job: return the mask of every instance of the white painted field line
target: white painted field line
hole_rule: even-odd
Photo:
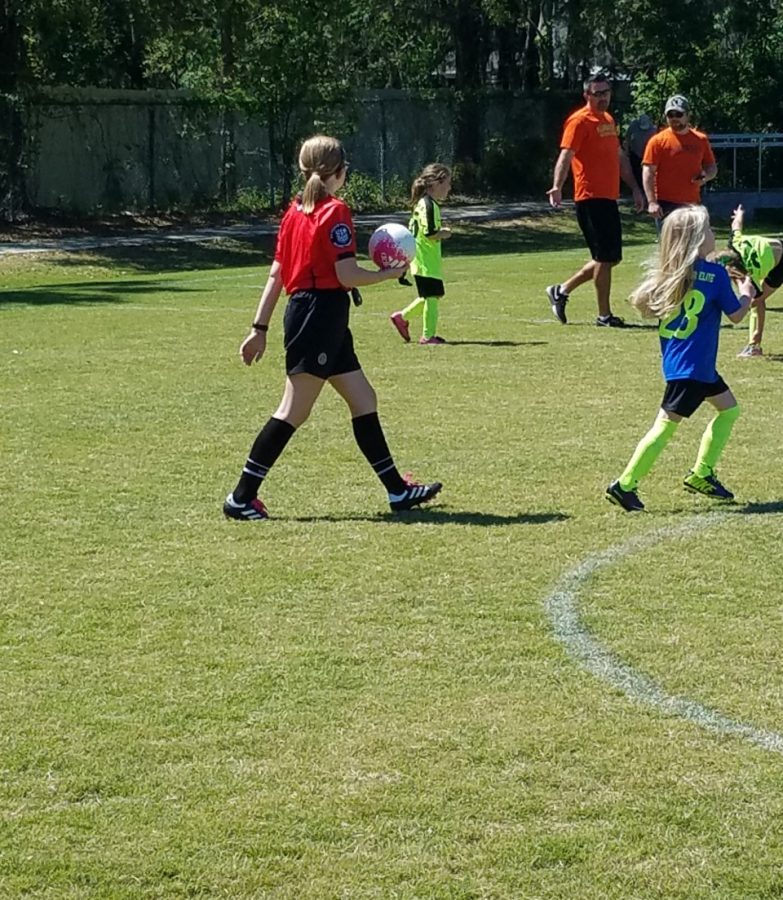
[[[666,714],[681,718],[720,734],[738,736],[769,751],[783,754],[783,736],[728,717],[686,697],[679,697],[668,693],[653,680],[624,662],[596,638],[582,620],[579,608],[579,600],[591,578],[599,571],[612,565],[633,554],[650,548],[664,541],[706,530],[727,520],[729,513],[718,512],[694,518],[677,527],[662,528],[589,556],[565,574],[545,602],[546,611],[558,640],[563,644],[569,655],[590,672],[622,691],[631,699],[652,707]]]

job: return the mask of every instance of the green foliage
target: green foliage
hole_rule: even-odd
[[[490,140],[484,154],[481,167],[481,180],[489,193],[511,196],[523,196],[538,192],[545,181],[551,177],[551,167],[549,157],[549,150],[542,138],[530,137],[521,142],[505,138],[494,138]]]
[[[454,189],[456,193],[474,197],[484,196],[497,197],[520,197],[540,194],[542,187],[551,176],[551,164],[549,148],[545,144],[543,138],[531,136],[523,140],[502,137],[490,138],[479,163],[458,161],[453,168]]]
[[[657,116],[667,93],[676,90],[690,95],[699,124],[709,131],[757,131],[783,128],[783,17],[779,0],[584,0],[558,3],[535,0],[402,0],[346,0],[330,15],[320,0],[194,0],[185,4],[163,0],[8,0],[0,12],[4,64],[0,88],[10,93],[43,85],[93,85],[117,87],[189,89],[196,99],[230,113],[238,110],[269,127],[273,162],[287,196],[298,141],[321,124],[342,134],[350,131],[353,119],[346,111],[365,89],[402,88],[426,94],[448,84],[453,102],[454,155],[462,167],[459,176],[467,190],[509,193],[514,185],[540,184],[539,160],[550,157],[539,145],[523,165],[515,156],[517,147],[500,141],[483,145],[481,92],[495,86],[525,92],[543,87],[574,89],[599,60],[632,84],[635,108]],[[12,182],[4,194],[19,193],[21,140],[17,139],[10,159],[0,159],[0,182]],[[221,197],[227,201],[233,192],[231,127],[227,127]]]
[[[381,211],[385,210],[405,208],[409,205],[408,190],[403,180],[397,177],[388,178],[382,188],[379,179],[358,171],[352,171],[340,195],[355,212]]]

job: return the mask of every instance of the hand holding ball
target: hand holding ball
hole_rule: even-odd
[[[416,245],[414,236],[405,226],[395,223],[388,223],[377,228],[370,238],[369,247],[369,254],[374,263],[381,269],[405,269],[412,262],[416,254]]]

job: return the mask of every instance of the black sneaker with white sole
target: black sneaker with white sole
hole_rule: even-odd
[[[401,493],[396,494],[389,492],[388,497],[391,510],[395,512],[408,510],[427,502],[435,497],[442,489],[442,483],[420,484],[406,479],[406,489]]]
[[[553,313],[562,324],[567,324],[567,320],[565,308],[569,298],[569,295],[563,292],[560,284],[551,285],[546,288],[546,293],[550,303]]]
[[[223,512],[226,517],[234,520],[255,521],[269,519],[269,513],[263,502],[259,499],[255,498],[248,502],[243,504],[238,503],[234,500],[233,494],[229,494],[223,504]]]

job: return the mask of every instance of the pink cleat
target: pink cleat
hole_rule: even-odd
[[[419,345],[438,345],[447,344],[446,340],[438,336],[434,336],[429,338],[422,337],[419,341]]]
[[[403,317],[400,311],[393,313],[390,317],[390,321],[405,342],[410,342],[409,323]]]

